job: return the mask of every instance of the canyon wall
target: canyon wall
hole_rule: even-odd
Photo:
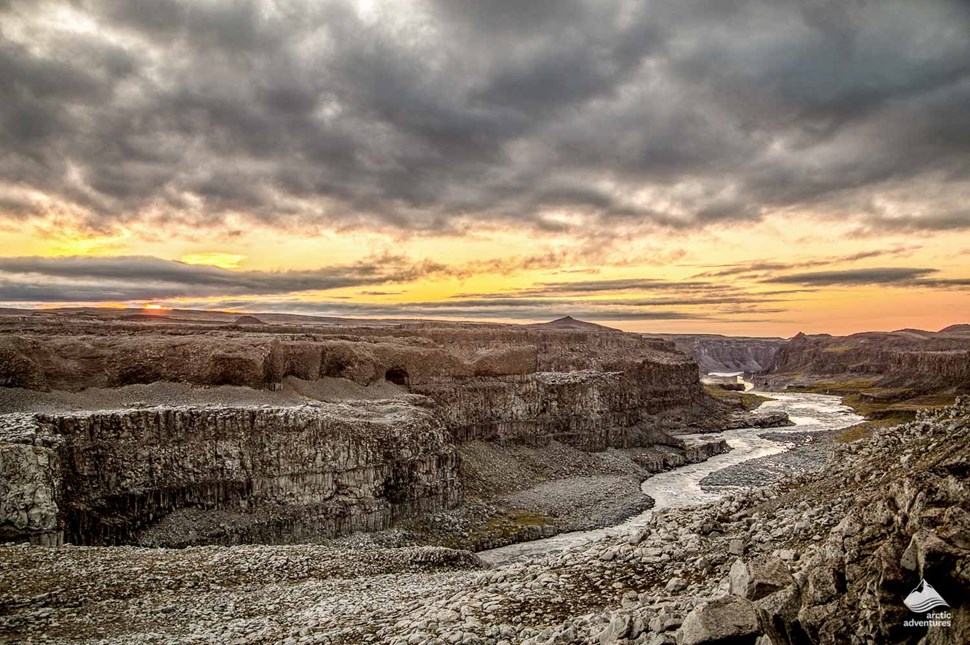
[[[699,382],[696,365],[667,341],[618,332],[594,332],[498,326],[486,329],[441,327],[388,330],[341,329],[302,335],[228,332],[221,334],[151,334],[13,335],[0,337],[0,384],[38,390],[67,391],[169,382],[206,386],[230,385],[273,390],[290,376],[309,382],[324,378],[344,379],[360,385],[391,382],[436,400],[445,423],[457,440],[479,439],[540,444],[553,439],[591,450],[650,443],[649,429],[656,426],[671,430],[715,427],[726,412],[724,406],[706,396]],[[354,336],[347,331],[370,332]]]
[[[689,365],[691,360],[680,353],[672,342],[619,332],[588,332],[508,326],[430,327],[312,329],[301,334],[185,329],[158,330],[151,327],[107,326],[99,334],[84,326],[75,334],[6,333],[0,336],[0,387],[72,391],[158,382],[182,382],[200,385],[239,385],[257,388],[271,388],[290,375],[309,381],[324,377],[346,378],[362,385],[387,378],[389,370],[399,374],[407,384],[443,377],[510,376],[547,372],[638,370],[645,365]]]
[[[771,366],[755,379],[762,387],[775,388],[790,385],[810,385],[817,382],[852,383],[906,389],[925,393],[943,391],[970,392],[970,333],[961,326],[956,326],[950,330],[928,332],[917,330],[903,330],[895,332],[869,332],[840,337],[836,336],[798,334],[780,348]]]
[[[695,426],[704,426],[705,397],[696,382],[696,374],[691,364],[662,365],[652,364],[647,374],[587,370],[570,372],[543,372],[518,377],[490,378],[439,379],[415,385],[414,391],[426,394],[438,401],[445,422],[459,441],[480,440],[540,446],[554,440],[585,450],[596,451],[611,447],[624,448],[656,444],[657,429],[677,430],[691,427],[690,416]],[[720,410],[712,409],[715,418]]]
[[[962,350],[936,351],[907,351],[895,352],[890,356],[887,383],[898,379],[902,383],[916,381],[935,388],[959,387],[963,391],[970,391],[970,349]]]
[[[734,337],[708,334],[686,335],[661,335],[662,338],[672,341],[678,349],[692,358],[698,364],[701,374],[738,372],[755,373],[766,370],[773,364],[776,355],[785,343],[784,339],[774,338]]]
[[[4,488],[0,510],[0,539],[27,535],[42,542],[61,532],[65,540],[77,544],[114,544],[138,540],[140,531],[170,513],[193,507],[218,512],[219,526],[179,526],[180,535],[166,535],[167,546],[196,543],[287,542],[306,536],[326,537],[357,530],[386,528],[392,520],[449,506],[459,499],[458,459],[451,439],[425,399],[413,396],[403,400],[310,405],[291,408],[247,407],[158,408],[64,414],[0,415],[0,483]]]

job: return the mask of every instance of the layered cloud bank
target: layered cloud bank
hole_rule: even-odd
[[[617,321],[653,321],[750,322],[781,314],[800,297],[816,297],[823,288],[874,285],[899,288],[963,289],[970,285],[970,279],[934,279],[935,269],[899,267],[799,273],[759,272],[747,282],[727,282],[719,277],[678,280],[640,279],[573,279],[569,281],[537,282],[528,287],[495,292],[457,293],[446,299],[397,301],[392,298],[404,292],[387,288],[422,280],[458,279],[486,270],[475,264],[451,266],[426,262],[413,265],[400,256],[385,256],[349,265],[324,267],[315,270],[255,271],[200,265],[141,256],[116,257],[0,257],[0,302],[31,305],[58,304],[169,302],[182,307],[325,314],[342,316],[464,318],[496,320],[541,320],[552,312],[577,314],[587,319]],[[707,272],[716,275],[729,269]]]

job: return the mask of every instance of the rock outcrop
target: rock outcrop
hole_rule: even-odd
[[[719,644],[754,645],[761,633],[759,626],[757,608],[752,602],[733,596],[724,596],[701,605],[688,614],[677,634],[677,645],[712,645]]]
[[[780,590],[795,582],[786,565],[780,558],[773,556],[764,556],[750,560],[738,559],[732,567],[729,574],[730,592],[735,595],[754,601]]]
[[[970,455],[970,399],[964,399],[941,412],[921,413],[918,421],[885,431],[845,451],[847,457],[833,463],[826,482],[827,486],[854,488],[854,504],[829,533],[815,555],[806,564],[777,610],[766,612],[769,626],[783,634],[804,634],[810,642],[907,642],[923,637],[924,644],[966,642],[970,637]],[[951,606],[940,612],[939,624],[933,626],[924,615],[911,613],[901,602],[922,579],[929,582]]]
[[[726,453],[731,449],[726,440],[720,439],[712,441],[701,441],[686,443],[681,441],[671,444],[680,450],[666,452],[659,454],[638,454],[633,456],[633,461],[645,467],[648,472],[658,473],[689,464],[702,462],[718,454]]]

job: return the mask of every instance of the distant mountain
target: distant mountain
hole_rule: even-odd
[[[566,316],[546,323],[537,323],[528,326],[537,327],[569,330],[586,331],[620,331],[620,330],[606,326],[576,319],[570,316]]]
[[[250,315],[243,315],[235,319],[234,324],[239,325],[260,325],[265,324],[264,321],[257,317]]]
[[[970,333],[970,324],[966,323],[958,324],[951,325],[945,328],[941,329],[939,333]]]

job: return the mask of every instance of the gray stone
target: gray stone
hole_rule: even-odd
[[[630,631],[631,625],[631,619],[629,615],[622,614],[618,614],[611,619],[610,623],[598,636],[599,642],[604,644],[609,643],[614,643],[619,640],[626,638]]]
[[[830,602],[844,591],[842,580],[844,579],[836,569],[819,562],[818,566],[809,571],[805,588],[806,600],[809,605],[822,605]]]
[[[745,540],[742,538],[732,538],[729,540],[728,551],[729,554],[739,556],[744,554],[745,548]]]
[[[665,590],[669,592],[678,592],[683,590],[687,588],[688,584],[684,579],[677,577],[672,577],[665,586]]]
[[[730,593],[751,600],[758,600],[778,590],[794,583],[794,579],[781,559],[773,556],[763,556],[747,560],[739,559],[733,565],[729,574],[730,586]]]
[[[725,596],[700,605],[689,613],[678,631],[676,640],[678,645],[697,645],[718,643],[747,644],[753,645],[762,632],[759,626],[757,607],[751,601],[735,596]]]
[[[798,621],[798,614],[801,607],[801,593],[796,585],[792,585],[767,596],[757,601],[760,623],[763,630],[773,643],[779,644],[790,643],[803,643],[809,640]]]

